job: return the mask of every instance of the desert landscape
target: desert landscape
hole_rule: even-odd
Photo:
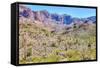
[[[36,11],[29,8],[27,6],[19,5],[19,62],[20,64],[35,63],[55,62],[72,61],[92,60],[94,60],[96,59],[96,16],[93,16],[85,18],[77,18],[70,16],[72,15],[67,15],[67,13],[62,15],[55,13],[49,13],[49,11],[45,10],[44,9],[40,11]]]

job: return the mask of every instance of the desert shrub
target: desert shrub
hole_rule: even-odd
[[[40,57],[33,57],[32,60],[33,63],[38,63],[42,61],[44,59]]]
[[[32,54],[32,48],[29,48],[27,51],[27,57],[30,57]]]
[[[67,50],[66,55],[66,59],[67,57],[68,61],[77,61],[83,59],[81,57],[81,53],[79,51],[75,50]]]
[[[90,49],[87,51],[82,52],[83,61],[84,60],[92,60],[96,59],[96,49]]]
[[[46,45],[45,41],[43,44],[42,42],[42,45]]]
[[[19,60],[19,64],[25,64],[26,62],[26,58],[24,57],[23,59]]]
[[[48,57],[46,57],[45,61],[48,62],[58,62],[60,58],[61,57],[57,55],[52,53],[53,54],[48,55]]]
[[[90,50],[90,54],[91,60],[97,59],[96,58],[96,49],[92,49]]]
[[[57,44],[53,43],[52,42],[51,47],[56,47],[56,45]]]

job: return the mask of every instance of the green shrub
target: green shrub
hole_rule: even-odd
[[[80,52],[76,50],[68,50],[66,53],[66,58],[67,56],[68,61],[75,61],[82,60],[82,57]]]

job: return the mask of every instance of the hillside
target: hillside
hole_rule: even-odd
[[[54,62],[71,61],[89,60],[93,60],[96,59],[96,23],[95,25],[96,21],[94,20],[92,20],[96,18],[93,18],[92,17],[81,19],[77,18],[73,18],[69,15],[65,15],[61,16],[58,14],[51,14],[47,11],[32,11],[31,9],[27,8],[24,6],[20,6],[19,21],[19,62],[20,64],[27,63],[35,63],[50,62]]]

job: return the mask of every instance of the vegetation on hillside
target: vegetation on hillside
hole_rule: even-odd
[[[19,63],[21,64],[30,63],[34,63],[51,62],[55,62],[72,61],[88,60],[92,60],[96,59],[96,34],[95,30],[96,26],[95,24],[85,26],[81,26],[81,27],[75,25],[73,26],[71,31],[70,31],[67,29],[66,28],[58,31],[53,31],[52,28],[47,27],[40,25],[36,24],[35,22],[31,23],[30,21],[30,23],[26,22],[27,23],[19,23]]]

